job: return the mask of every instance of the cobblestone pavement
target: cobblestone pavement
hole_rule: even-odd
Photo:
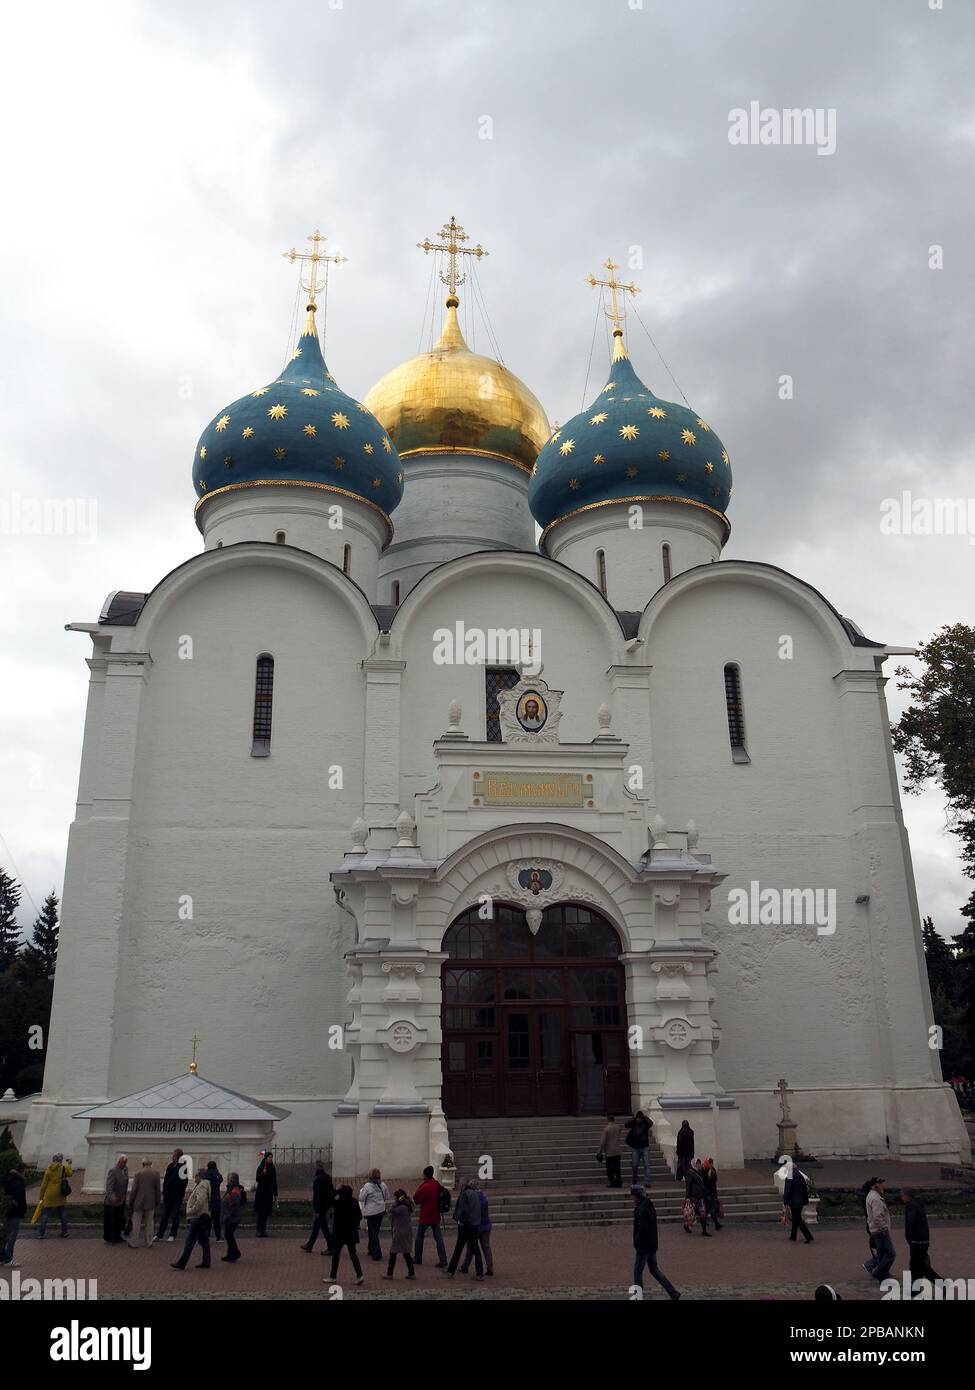
[[[182,1245],[162,1243],[145,1250],[106,1246],[98,1235],[78,1232],[68,1239],[49,1234],[42,1243],[29,1227],[16,1245],[20,1281],[30,1277],[97,1279],[99,1298],[159,1298],[296,1299],[329,1298],[328,1263],[317,1254],[303,1254],[296,1232],[257,1241],[249,1227],[239,1237],[243,1258],[235,1266],[221,1263],[224,1245],[215,1245],[212,1268],[198,1271],[198,1249],[184,1273],[170,1268]],[[416,1281],[406,1281],[401,1260],[393,1281],[382,1278],[386,1263],[373,1262],[359,1246],[367,1282],[357,1288],[346,1255],[338,1272],[343,1297],[359,1299],[627,1299],[633,1262],[628,1226],[496,1232],[494,1238],[496,1276],[479,1283],[470,1275],[449,1279],[429,1262],[418,1268]],[[807,1299],[819,1282],[833,1283],[844,1299],[878,1300],[879,1287],[860,1267],[868,1252],[862,1229],[818,1228],[814,1245],[791,1244],[778,1224],[735,1227],[728,1224],[710,1239],[684,1234],[679,1226],[662,1226],[659,1264],[684,1297],[692,1299]],[[975,1278],[975,1225],[932,1223],[931,1263],[945,1278]],[[895,1231],[896,1262],[892,1274],[900,1278],[906,1252],[902,1233]],[[663,1300],[667,1297],[651,1277],[645,1276],[645,1299]],[[0,1277],[9,1280],[14,1271],[3,1268]],[[432,1246],[425,1251],[428,1261],[436,1258]]]

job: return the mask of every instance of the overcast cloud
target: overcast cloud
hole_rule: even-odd
[[[793,0],[385,0],[303,3],[109,3],[5,7],[0,102],[6,211],[1,225],[0,499],[85,498],[97,503],[96,539],[0,535],[4,676],[0,689],[0,864],[18,871],[35,903],[60,882],[75,794],[86,696],[88,638],[63,632],[65,621],[95,619],[110,589],[147,589],[202,545],[193,521],[192,456],[198,433],[220,406],[277,373],[285,357],[295,293],[294,273],[279,253],[319,225],[351,258],[331,279],[326,356],[342,387],[356,396],[419,346],[430,265],[413,245],[455,214],[490,251],[479,276],[506,363],[531,386],[555,421],[580,409],[596,309],[584,277],[611,254],[642,287],[637,308],[692,405],[719,430],[734,464],[733,533],[725,556],[766,560],[803,576],[874,638],[908,646],[950,621],[973,622],[973,548],[966,537],[887,537],[879,529],[882,498],[972,494],[971,368],[975,7],[957,0]],[[906,800],[922,909],[947,933],[962,929],[957,910],[969,893],[937,792]],[[729,145],[729,112],[756,100],[764,107],[836,108],[836,149]],[[665,398],[675,389],[635,319],[628,334],[636,370]],[[605,373],[605,347],[598,341],[588,396]],[[782,375],[794,377],[795,399],[778,398]],[[930,246],[944,247],[944,269],[929,269]],[[628,270],[631,247],[642,247],[644,269]]]

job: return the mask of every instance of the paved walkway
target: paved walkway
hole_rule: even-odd
[[[29,1228],[16,1245],[20,1277],[97,1279],[99,1298],[328,1298],[328,1263],[317,1254],[302,1254],[295,1234],[258,1240],[246,1226],[240,1241],[243,1257],[235,1266],[220,1263],[221,1245],[210,1270],[196,1270],[197,1251],[185,1273],[169,1268],[182,1244],[158,1244],[148,1250],[106,1246],[99,1236],[78,1233],[66,1240],[50,1233],[42,1243]],[[406,1281],[400,1260],[394,1282],[381,1278],[386,1265],[370,1261],[359,1245],[367,1283],[356,1288],[346,1256],[338,1274],[345,1298],[627,1299],[633,1257],[628,1226],[497,1232],[495,1239],[496,1277],[479,1282],[459,1274],[451,1280],[429,1263],[418,1269],[416,1282]],[[659,1263],[687,1299],[807,1299],[820,1281],[832,1283],[845,1299],[879,1299],[879,1288],[860,1268],[868,1250],[862,1229],[819,1228],[814,1245],[792,1244],[778,1225],[727,1226],[711,1238],[684,1234],[680,1226],[663,1226]],[[975,1226],[932,1222],[932,1263],[942,1277],[975,1278]],[[902,1233],[894,1231],[898,1258],[893,1273],[900,1277],[905,1249]],[[646,1298],[665,1299],[662,1289],[647,1276]],[[9,1279],[13,1271],[3,1268],[0,1277]],[[436,1259],[431,1246],[426,1258]]]

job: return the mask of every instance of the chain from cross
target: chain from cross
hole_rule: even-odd
[[[489,254],[478,244],[473,247],[467,247],[461,244],[468,241],[469,237],[454,216],[441,229],[439,235],[443,240],[439,242],[431,242],[428,237],[416,246],[427,254],[432,251],[445,252],[449,257],[449,268],[447,273],[440,272],[440,277],[443,283],[448,286],[451,297],[455,297],[458,286],[464,284],[467,278],[466,273],[458,273],[457,258],[464,255],[473,257],[477,260]]]
[[[614,326],[614,336],[621,338],[623,334],[623,323],[625,319],[625,299],[621,305],[618,294],[622,293],[634,296],[640,291],[634,283],[627,284],[615,278],[615,271],[621,267],[609,259],[604,264],[609,273],[609,279],[598,279],[591,274],[585,278],[591,286],[609,288],[612,306],[604,311]]]
[[[319,278],[319,267],[331,262],[337,265],[349,259],[340,252],[326,252],[321,248],[328,239],[317,230],[305,239],[312,243],[312,250],[308,252],[300,252],[294,247],[281,254],[293,263],[302,262],[301,286],[308,292],[310,308],[317,305],[317,294],[323,283]],[[306,278],[304,271],[305,262],[310,267]]]

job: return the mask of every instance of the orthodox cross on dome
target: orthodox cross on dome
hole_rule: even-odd
[[[198,1070],[197,1059],[196,1061],[197,1047],[201,1041],[195,1034],[191,1041],[192,1047],[192,1060],[189,1069],[191,1074],[196,1075]]]
[[[591,274],[585,278],[591,286],[610,289],[610,308],[605,309],[606,316],[614,323],[613,334],[615,341],[613,356],[614,361],[627,356],[623,340],[623,324],[625,320],[625,298],[621,300],[618,296],[628,294],[634,296],[640,291],[633,282],[627,284],[618,280],[614,272],[621,267],[610,258],[604,264],[609,273],[609,279],[598,279]]]
[[[323,248],[327,238],[317,230],[305,239],[312,243],[312,250],[308,252],[300,252],[294,247],[281,254],[293,263],[302,262],[300,283],[309,295],[309,309],[315,309],[317,302],[317,295],[324,282],[320,277],[320,267],[327,267],[328,262],[339,264],[349,259],[339,251],[326,252]]]
[[[464,255],[473,257],[478,260],[489,253],[478,244],[473,247],[463,246],[470,238],[461,225],[457,223],[456,218],[452,216],[449,222],[444,225],[438,235],[443,239],[439,242],[431,242],[429,238],[415,245],[427,254],[432,251],[445,252],[449,258],[448,272],[440,272],[440,278],[449,289],[448,305],[457,303],[457,287],[466,282],[466,273],[458,273],[458,257]]]

